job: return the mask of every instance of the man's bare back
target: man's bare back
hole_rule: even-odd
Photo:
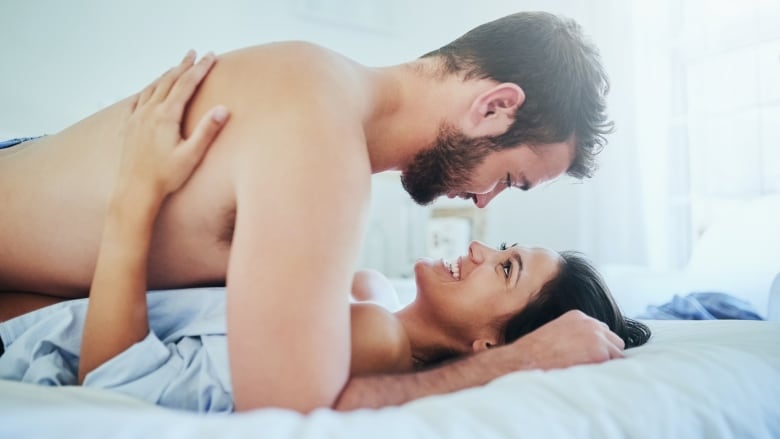
[[[5,214],[0,219],[0,291],[22,291],[69,297],[87,296],[94,268],[105,212],[118,170],[124,121],[129,113],[132,100],[128,98],[109,107],[60,132],[0,152],[0,184]],[[246,126],[279,123],[277,107],[292,90],[302,90],[300,84],[280,91],[279,81],[292,82],[305,79],[305,75],[290,75],[289,65],[280,69],[280,63],[298,64],[297,71],[310,72],[319,64],[322,68],[354,68],[350,62],[323,49],[300,43],[282,43],[277,45],[251,47],[222,56],[194,98],[184,120],[183,132],[188,135],[196,122],[208,108],[221,103],[231,108],[234,116],[186,186],[167,201],[156,224],[149,264],[149,288],[167,288],[224,283],[236,212],[235,187],[231,172],[236,160],[241,160],[240,149],[247,147],[276,147],[256,136],[248,137]],[[277,190],[285,181],[268,181],[269,189]],[[315,81],[303,84],[310,94]],[[300,129],[289,120],[291,130]]]

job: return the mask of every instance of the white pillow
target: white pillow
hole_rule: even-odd
[[[780,273],[777,274],[771,288],[770,293],[767,316],[768,320],[780,321]]]
[[[745,204],[745,207],[719,220],[706,230],[695,245],[690,261],[685,270],[683,287],[690,291],[717,291],[727,293],[748,301],[755,306],[762,316],[767,316],[770,289],[780,268],[780,194],[762,197]]]

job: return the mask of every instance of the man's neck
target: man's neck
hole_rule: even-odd
[[[433,59],[422,59],[413,62],[370,71],[374,85],[373,105],[375,110],[366,124],[366,139],[373,173],[394,170],[403,170],[412,160],[416,154],[430,146],[436,138],[442,122],[450,121],[461,100],[455,92],[462,83],[458,78],[451,76],[444,78],[431,72]]]

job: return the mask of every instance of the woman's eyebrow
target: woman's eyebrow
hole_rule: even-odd
[[[519,280],[521,270],[522,270],[523,266],[522,259],[519,253],[520,252],[513,252],[510,257],[516,261],[518,265],[518,269],[516,271],[514,284],[513,288],[516,288]]]
[[[531,185],[525,176],[526,175],[522,175],[520,180],[523,182],[517,187],[522,191],[528,191],[533,188],[533,185]]]

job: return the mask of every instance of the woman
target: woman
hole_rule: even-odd
[[[416,296],[412,303],[393,314],[374,306],[372,311],[365,310],[375,317],[365,319],[368,327],[384,318],[389,320],[388,326],[397,325],[396,343],[401,347],[397,363],[409,359],[417,367],[439,363],[443,360],[476,352],[512,342],[571,310],[579,310],[604,323],[623,340],[626,348],[642,345],[649,339],[650,331],[644,324],[623,316],[600,275],[588,261],[576,252],[557,253],[546,248],[527,248],[502,244],[497,251],[477,242],[471,242],[467,254],[451,261],[422,259],[415,264]],[[384,303],[390,308],[395,302],[395,292],[389,281],[378,271],[357,272],[353,286],[352,296]],[[353,343],[362,336],[355,326],[356,307],[370,307],[369,303],[353,305]],[[361,364],[354,362],[362,353],[353,351],[353,374]]]
[[[639,346],[648,340],[650,332],[643,324],[623,317],[597,273],[583,258],[571,253],[557,254],[548,250],[513,247],[496,250],[475,242],[470,245],[468,253],[454,261],[422,259],[414,265],[418,291],[414,301],[394,313],[375,303],[363,302],[351,304],[352,375],[407,372],[511,342],[571,309],[578,309],[604,322],[622,338],[627,348]],[[147,310],[137,308],[138,304],[117,310],[116,314],[99,314],[108,324],[97,333],[117,353],[91,369],[81,368],[84,385],[115,390],[164,406],[199,411],[232,411],[232,395],[227,356],[225,321],[225,292],[223,288],[141,293],[138,298],[148,299],[148,326],[137,339],[126,341],[102,337],[116,328],[123,328],[121,322],[125,315],[145,314]],[[84,329],[86,315],[96,318],[98,309],[83,298],[54,305],[0,324],[0,335],[9,349],[0,359],[0,378],[52,385],[69,385],[78,383],[79,356],[88,357],[95,348]],[[352,295],[384,302],[396,293],[386,279],[375,271],[356,273]],[[299,334],[264,334],[260,332],[256,336],[273,336],[285,338],[291,346]],[[113,289],[104,291],[95,288],[91,294],[112,293]],[[79,344],[83,332],[84,344]]]
[[[143,131],[156,104],[191,94],[183,85],[177,89],[175,78],[186,66],[164,77],[139,95],[127,128],[119,178],[112,196],[88,304],[84,300],[63,303],[28,314],[0,325],[0,336],[8,350],[0,359],[0,377],[59,385],[80,383],[119,390],[161,405],[205,411],[232,410],[232,394],[225,343],[224,291],[180,291],[146,295],[148,245],[159,209],[165,198],[183,185],[204,154],[209,143],[227,118],[226,110],[218,107],[202,119],[191,138],[184,142],[172,128],[170,138],[149,138],[150,130]],[[451,261],[418,260],[414,269],[419,293],[413,302],[394,314],[370,302],[351,305],[352,375],[406,372],[510,342],[570,310],[579,309],[607,324],[629,348],[646,342],[650,332],[643,324],[623,318],[596,271],[583,259],[572,253],[557,254],[546,249],[503,246],[497,250],[472,242],[466,255]],[[373,297],[393,295],[386,278],[374,272],[360,272],[353,283],[353,297]],[[270,334],[281,338],[292,334]]]

